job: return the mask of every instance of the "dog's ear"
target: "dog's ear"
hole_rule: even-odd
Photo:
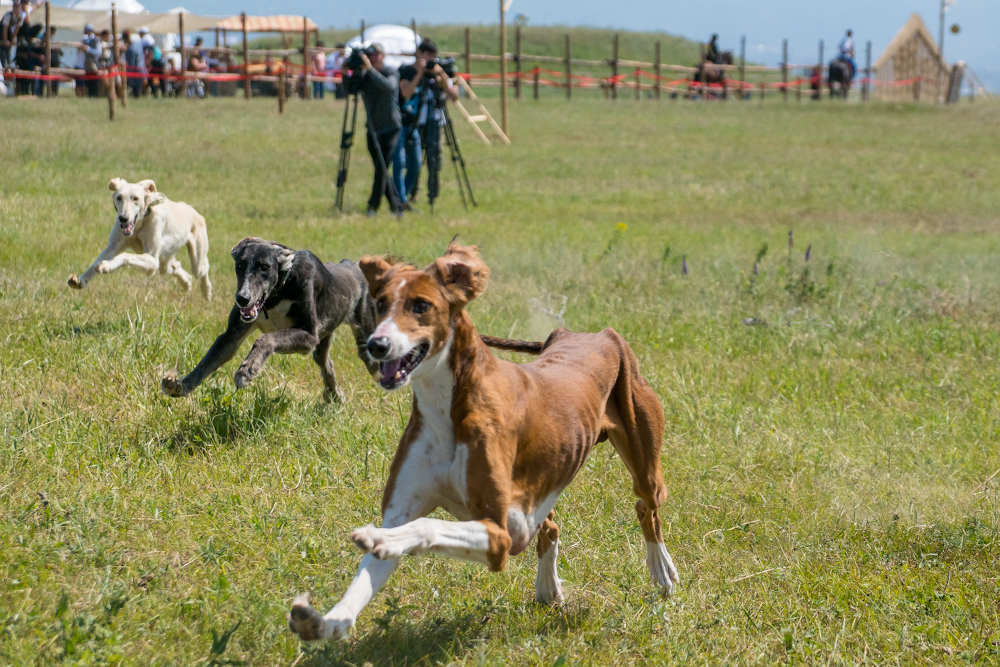
[[[428,273],[435,277],[444,288],[451,303],[456,307],[461,308],[484,292],[489,282],[490,270],[480,257],[477,246],[460,246],[453,239],[443,256],[437,259],[428,269]]]
[[[234,246],[231,251],[231,256],[235,259],[239,256],[247,245],[252,242],[257,242],[262,240],[256,237],[246,237]]]
[[[147,194],[156,193],[157,189],[154,181],[150,179],[146,179],[141,181],[136,184],[141,186]]]
[[[123,185],[127,185],[127,181],[121,178],[112,178],[110,181],[108,186],[109,190],[114,191],[118,189]]]
[[[147,209],[162,203],[166,200],[165,196],[159,193],[153,180],[148,179],[139,182],[137,185],[143,188],[145,194],[146,206]]]
[[[359,266],[368,283],[370,295],[374,297],[383,287],[394,265],[389,260],[389,256],[376,256],[366,255],[360,259]]]
[[[297,253],[293,250],[282,245],[276,257],[279,266],[279,270],[287,272],[291,270]]]

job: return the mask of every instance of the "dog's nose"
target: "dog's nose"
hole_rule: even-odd
[[[237,294],[235,298],[236,303],[239,307],[244,308],[248,306],[251,302],[251,299],[249,297],[239,294]]]
[[[379,337],[370,338],[367,344],[367,348],[372,357],[378,359],[382,359],[390,352],[391,346],[389,338],[384,336]]]
[[[128,217],[123,215],[119,215],[118,219],[123,224],[128,222]]]

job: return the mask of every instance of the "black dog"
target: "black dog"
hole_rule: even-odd
[[[344,322],[351,327],[360,356],[373,376],[377,369],[365,353],[365,343],[375,328],[375,305],[362,272],[352,261],[346,259],[337,264],[321,262],[314,254],[305,250],[295,251],[283,245],[257,238],[245,238],[232,249],[238,281],[234,306],[229,317],[227,330],[220,335],[193,371],[181,380],[173,370],[162,379],[161,388],[166,395],[177,397],[185,396],[201,384],[205,378],[234,356],[244,339],[256,328],[262,332],[234,376],[237,390],[247,386],[260,371],[271,354],[311,353],[319,366],[325,385],[324,398],[341,399],[329,353],[333,332]]]

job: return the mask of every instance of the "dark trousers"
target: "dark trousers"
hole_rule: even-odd
[[[383,194],[388,199],[391,212],[397,212],[399,207],[391,193],[389,176],[387,171],[388,166],[392,164],[393,156],[401,131],[397,128],[376,134],[374,137],[371,132],[367,132],[367,139],[368,149],[374,163],[375,171],[372,192],[368,204],[369,209],[378,210]],[[381,152],[382,160],[378,159]]]

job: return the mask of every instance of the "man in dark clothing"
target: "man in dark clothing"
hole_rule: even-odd
[[[722,59],[717,42],[718,38],[718,34],[713,34],[709,43],[706,49],[706,53],[705,57],[707,61],[716,64],[722,64]]]
[[[393,192],[387,169],[392,160],[401,131],[401,113],[398,105],[399,73],[395,68],[384,66],[385,49],[379,44],[372,44],[370,48],[372,53],[371,58],[362,53],[362,69],[364,73],[361,85],[361,92],[368,118],[367,145],[375,166],[374,181],[367,212],[370,217],[376,214],[384,194],[388,200],[392,213],[400,213],[400,205]]]

